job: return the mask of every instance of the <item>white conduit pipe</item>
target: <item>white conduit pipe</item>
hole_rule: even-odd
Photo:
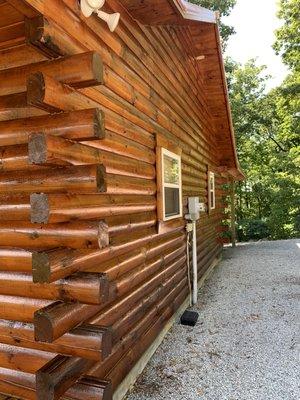
[[[191,223],[193,224],[193,228],[192,249],[192,257],[193,277],[193,292],[192,301],[193,305],[197,304],[198,292],[198,277],[197,258],[197,244],[196,225],[196,220]]]

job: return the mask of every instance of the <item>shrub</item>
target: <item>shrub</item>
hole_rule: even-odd
[[[268,227],[265,221],[259,220],[244,220],[239,222],[238,228],[237,230],[238,240],[241,241],[256,240],[268,238],[270,236],[270,232]]]

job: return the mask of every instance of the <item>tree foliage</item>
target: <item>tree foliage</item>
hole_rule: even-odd
[[[287,65],[293,70],[300,72],[300,0],[280,0],[279,10],[278,15],[284,22],[283,26],[276,31],[276,40],[274,44],[274,48],[277,53],[282,55],[283,62]]]
[[[239,184],[237,192],[237,217],[241,239],[258,238],[258,236],[276,239],[292,237],[299,235],[299,213],[300,209],[299,196],[299,166],[300,141],[299,120],[296,110],[299,105],[299,99],[291,88],[297,88],[297,83],[290,77],[279,87],[266,94],[265,85],[269,78],[265,72],[265,67],[256,65],[255,60],[251,60],[243,66],[228,59],[227,65],[229,89],[233,118],[237,141],[238,153],[242,168],[246,174],[247,180]]]

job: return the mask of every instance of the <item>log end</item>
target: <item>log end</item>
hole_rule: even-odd
[[[32,164],[42,164],[46,162],[47,158],[47,152],[46,137],[44,133],[34,133],[29,136],[28,143],[28,154],[29,162]]]
[[[27,80],[27,101],[29,105],[35,106],[43,102],[43,100],[45,96],[45,81],[43,73],[39,72],[35,72],[37,73],[30,74]]]
[[[101,139],[103,139],[105,136],[105,118],[104,113],[102,110],[98,109],[95,110],[94,121],[94,126],[95,136]]]
[[[92,69],[94,77],[95,82],[98,84],[102,84],[104,83],[103,72],[103,65],[102,60],[99,54],[95,52],[94,51],[92,58]]]
[[[101,249],[107,247],[109,244],[109,237],[108,226],[105,221],[101,221],[99,222],[98,235],[98,240],[99,248]]]
[[[56,58],[64,55],[60,48],[55,44],[51,35],[45,33],[45,31],[49,23],[45,17],[41,16],[39,16],[32,18],[25,18],[25,31],[26,43],[32,46],[40,52],[46,56],[52,58]]]
[[[77,383],[77,385],[78,389],[82,390],[82,393],[87,393],[89,396],[89,400],[94,400],[98,399],[105,400],[111,400],[113,395],[113,393],[111,381],[102,380],[98,378],[92,376],[84,375]]]
[[[38,310],[34,313],[34,331],[35,341],[50,343],[54,342],[53,327],[53,322],[51,318],[47,312],[46,307],[44,309]]]
[[[51,274],[49,257],[47,253],[43,252],[34,252],[32,255],[32,270],[33,282],[36,283],[49,283],[50,281]]]
[[[112,332],[111,328],[107,327],[99,327],[99,329],[102,329],[102,360],[104,360],[106,358],[111,354],[112,350]]]
[[[87,334],[96,338],[100,340],[98,341],[99,345],[98,351],[101,352],[101,360],[103,360],[111,354],[112,350],[112,330],[110,327],[106,327],[97,325],[89,324],[84,324],[76,328],[76,331],[82,333]]]
[[[31,220],[32,223],[47,223],[49,220],[49,205],[48,198],[47,194],[39,193],[34,193],[30,195]]]
[[[97,177],[97,186],[98,192],[105,192],[107,191],[106,178],[106,171],[104,166],[103,165],[99,165],[98,164],[96,173]]]

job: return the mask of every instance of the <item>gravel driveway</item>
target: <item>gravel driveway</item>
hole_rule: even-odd
[[[198,304],[196,308],[200,315],[195,328],[177,325],[172,328],[129,394],[127,400],[245,400],[300,400],[299,342],[300,256],[300,240],[288,240],[286,241],[260,242],[241,244],[235,250],[229,249],[225,250],[223,260],[215,270],[200,292]]]

